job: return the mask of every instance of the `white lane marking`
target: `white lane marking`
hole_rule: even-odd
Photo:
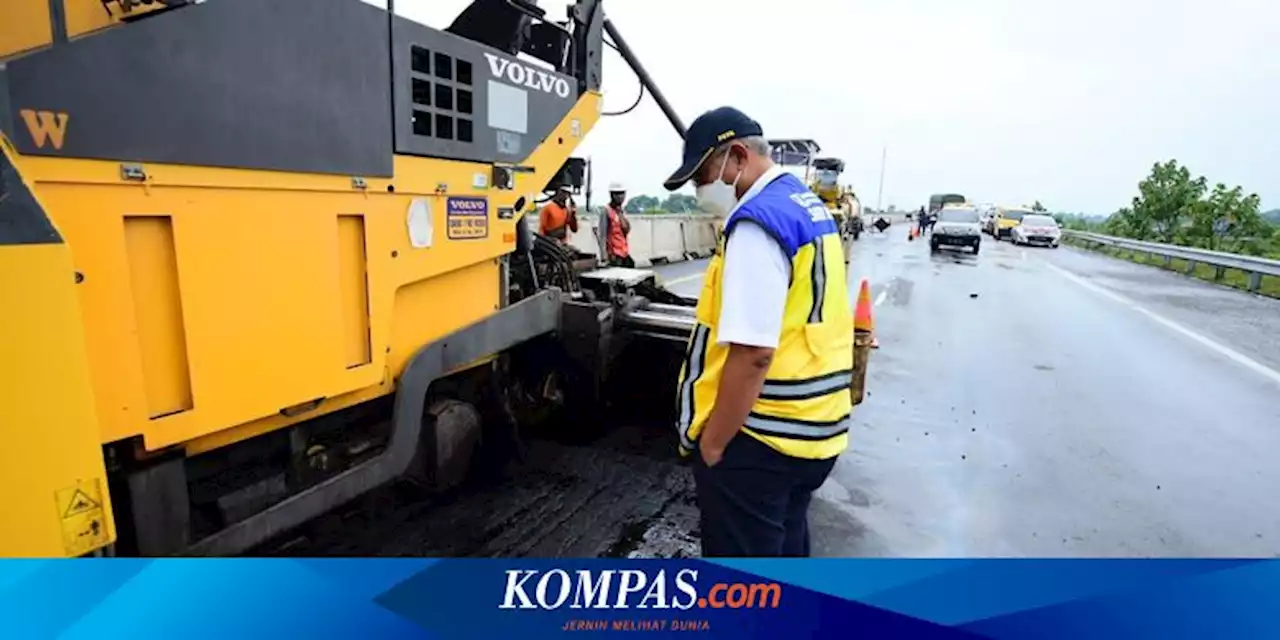
[[[1020,253],[1020,258],[1024,260],[1026,259],[1027,255],[1025,250],[1021,250]]]
[[[888,291],[886,286],[877,297],[874,302],[874,306],[879,306],[886,300]]]
[[[680,277],[670,280],[663,281],[664,286],[671,286],[703,277],[704,273],[697,273]]]
[[[1182,335],[1256,373],[1280,385],[1280,373],[1273,369],[1249,357],[1145,308],[1128,298],[1090,282],[1058,266],[1045,262],[1046,266],[1085,288],[1111,299],[1138,312],[1152,320]]]

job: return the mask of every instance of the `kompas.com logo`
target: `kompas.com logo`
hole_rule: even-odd
[[[698,586],[698,571],[694,569],[679,569],[669,578],[665,568],[651,574],[640,570],[578,570],[571,572],[561,569],[543,571],[527,569],[505,570],[506,582],[500,609],[529,609],[556,610],[566,607],[570,609],[668,609],[687,610],[695,608],[730,609],[771,609],[780,607],[783,587],[775,582],[752,583],[736,582],[715,582],[703,590]]]

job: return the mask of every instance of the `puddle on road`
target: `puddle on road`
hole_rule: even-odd
[[[896,277],[890,281],[888,300],[896,307],[902,307],[910,304],[914,283],[910,280]]]

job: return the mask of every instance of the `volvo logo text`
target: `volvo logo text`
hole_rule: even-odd
[[[515,84],[538,90],[547,93],[553,93],[562,98],[567,98],[571,91],[570,85],[565,79],[538,69],[490,53],[484,52],[490,67],[491,73],[494,77],[503,78]]]

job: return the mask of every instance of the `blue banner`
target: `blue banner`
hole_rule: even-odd
[[[192,559],[11,560],[0,563],[0,638],[156,638],[191,640],[203,638],[535,638],[630,632],[687,637],[776,638],[910,637],[915,638],[1251,638],[1280,636],[1280,563],[1264,560],[1111,561],[929,560],[674,560]]]

